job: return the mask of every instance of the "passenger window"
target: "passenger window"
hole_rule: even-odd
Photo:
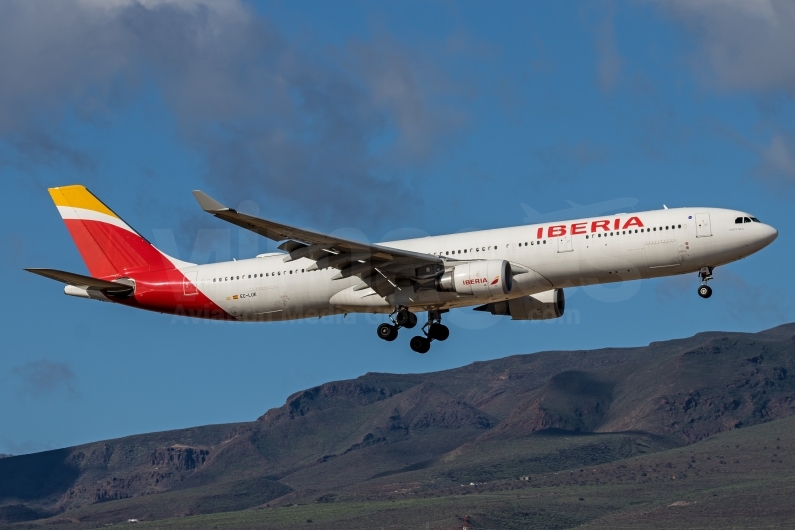
[[[543,240],[543,244],[546,244],[546,240]]]
[[[586,239],[589,239],[589,237],[590,236],[586,235]]]
[[[213,282],[216,282],[216,280],[217,279],[213,278]]]
[[[467,253],[467,251],[465,248],[463,252],[466,253]]]
[[[678,228],[681,229],[681,225],[682,224],[678,225]]]

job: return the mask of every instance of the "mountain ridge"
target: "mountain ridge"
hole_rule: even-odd
[[[757,333],[705,332],[686,338],[654,342],[642,347],[534,353],[472,363],[463,367],[424,374],[368,373],[354,379],[329,382],[291,394],[281,406],[272,408],[252,422],[208,426],[131,436],[35,454],[0,459],[0,523],[59,520],[77,513],[74,525],[109,524],[123,517],[156,520],[302,503],[317,504],[340,498],[384,498],[415,483],[423,495],[441,495],[457,482],[504,481],[524,473],[563,470],[586,464],[601,465],[696,444],[729,431],[795,416],[795,324],[787,324]]]

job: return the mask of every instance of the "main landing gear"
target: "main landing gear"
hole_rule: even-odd
[[[387,341],[392,341],[396,339],[400,328],[405,328],[410,329],[416,326],[418,321],[416,315],[404,307],[398,309],[389,316],[393,324],[384,323],[378,326],[377,333],[380,338]]]
[[[419,335],[412,338],[410,342],[410,346],[413,351],[423,354],[428,352],[432,341],[434,340],[445,341],[449,336],[449,328],[441,323],[441,315],[442,311],[436,310],[428,310],[428,321],[422,328],[423,335]],[[411,312],[403,306],[390,316],[393,324],[384,323],[378,326],[377,333],[380,338],[387,341],[392,341],[396,339],[398,334],[398,330],[402,327],[410,329],[416,326],[417,322],[417,318],[415,314]]]
[[[707,284],[708,281],[712,279],[712,267],[702,267],[699,273],[701,280],[701,284],[698,289],[698,294],[703,298],[709,298],[712,294],[712,290]]]

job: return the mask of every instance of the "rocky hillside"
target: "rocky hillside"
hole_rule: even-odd
[[[612,462],[692,444],[721,433],[791,416],[795,411],[795,324],[753,334],[712,332],[637,348],[542,353],[514,356],[437,373],[404,375],[369,373],[354,380],[328,383],[290,395],[285,404],[249,423],[211,426],[136,436],[41,453],[0,459],[0,523],[40,520],[89,525],[113,523],[126,518],[148,520],[294,504],[331,502],[349,495],[376,501],[410,482],[429,495],[443,495],[452,484],[513,479],[520,475]]]

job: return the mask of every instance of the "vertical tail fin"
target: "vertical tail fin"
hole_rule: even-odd
[[[50,194],[92,276],[98,278],[125,276],[134,273],[173,269],[178,262],[162,253],[132,228],[81,184],[48,189]]]

